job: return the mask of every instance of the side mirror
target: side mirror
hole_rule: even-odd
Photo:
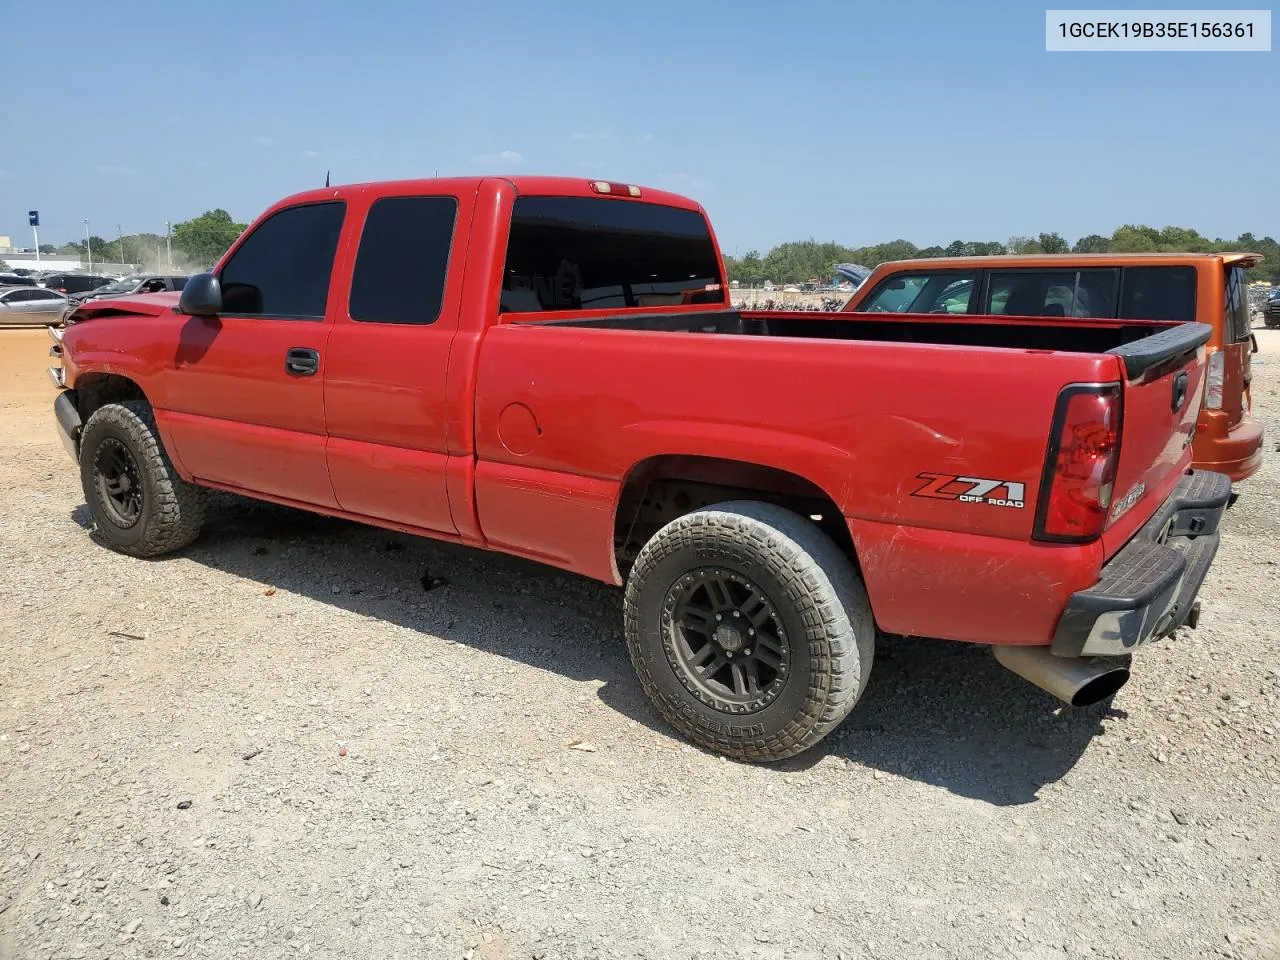
[[[220,283],[217,277],[210,273],[202,273],[190,277],[184,286],[177,309],[180,313],[199,316],[215,316],[222,310],[222,299]]]

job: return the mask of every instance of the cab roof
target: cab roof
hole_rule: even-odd
[[[271,209],[303,203],[368,196],[402,196],[417,193],[454,193],[460,195],[478,190],[485,181],[503,181],[510,185],[518,196],[574,196],[622,200],[626,202],[653,203],[701,212],[701,206],[687,197],[639,184],[640,196],[634,197],[602,194],[593,187],[601,178],[513,175],[509,176],[479,176],[448,178],[429,178],[377,181],[331,186],[294,194],[272,205]],[[603,180],[615,185],[626,182]]]
[[[886,262],[877,269],[927,265],[934,268],[1062,267],[1077,263],[1086,263],[1092,266],[1112,264],[1117,266],[1166,265],[1172,262],[1191,263],[1218,258],[1227,266],[1253,267],[1264,258],[1260,254],[1241,252],[1201,253],[1149,252],[1141,253],[1005,254],[989,256],[969,256],[908,259]]]

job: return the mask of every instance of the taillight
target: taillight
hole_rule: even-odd
[[[1208,357],[1206,381],[1206,388],[1203,405],[1206,409],[1221,409],[1223,405],[1225,372],[1225,354],[1219,350],[1214,350]]]
[[[1070,385],[1059,394],[1040,490],[1034,534],[1034,539],[1061,542],[1085,542],[1097,538],[1105,527],[1113,493],[1120,443],[1122,397],[1120,384]]]

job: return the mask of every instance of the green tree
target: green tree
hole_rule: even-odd
[[[1130,225],[1123,225],[1113,232],[1110,242],[1109,252],[1118,253],[1133,253],[1156,252],[1159,248],[1160,233],[1149,227]]]
[[[1006,246],[1010,253],[1022,255],[1043,253],[1044,251],[1037,239],[1025,236],[1014,236],[1009,238]]]
[[[43,255],[49,254],[53,254],[57,252],[57,248],[54,244],[40,244],[38,248],[39,252]]]
[[[210,265],[224,253],[246,228],[245,224],[234,222],[227,211],[219,208],[192,219],[173,225],[173,245],[185,258],[202,265]]]
[[[80,256],[84,254],[84,243],[74,241],[63,244],[57,248],[55,252],[60,255],[69,256]]]
[[[1045,254],[1061,254],[1069,252],[1070,248],[1066,241],[1056,232],[1042,233],[1038,235],[1038,243]]]
[[[763,262],[757,250],[749,250],[742,258],[740,262],[740,280],[749,283],[758,283],[764,279]]]
[[[104,260],[108,259],[106,255],[109,245],[105,239],[96,235],[89,236],[89,248],[96,260]]]
[[[1170,252],[1210,252],[1213,246],[1212,242],[1193,229],[1173,226],[1166,226],[1159,233],[1157,243],[1160,250]]]
[[[1091,234],[1078,239],[1072,249],[1076,253],[1107,253],[1110,248],[1110,238],[1095,234]]]

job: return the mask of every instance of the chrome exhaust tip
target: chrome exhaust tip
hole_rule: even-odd
[[[993,648],[995,657],[1001,665],[1063,701],[1075,707],[1088,706],[1103,701],[1117,692],[1129,680],[1130,672],[1126,663],[1109,658],[1064,658],[1053,655],[1047,646],[1020,646],[998,645]]]

